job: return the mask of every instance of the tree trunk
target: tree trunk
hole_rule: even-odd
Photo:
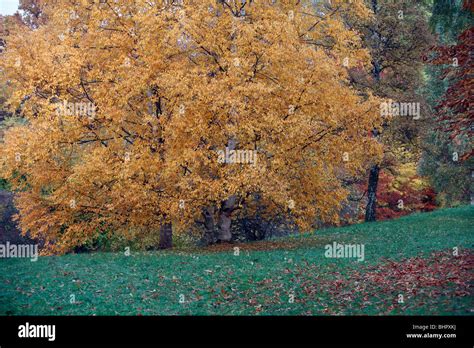
[[[376,196],[377,192],[380,169],[379,165],[376,164],[371,167],[368,182],[368,200],[365,213],[365,221],[367,222],[376,221],[376,216],[377,200]],[[380,81],[380,74],[382,69],[380,62],[379,57],[373,57],[372,64],[373,68],[372,70],[372,74],[376,82],[379,83]],[[371,3],[374,14],[377,14],[378,6],[378,0],[372,0]],[[379,134],[378,130],[374,129],[372,132],[373,135],[376,139]],[[380,40],[380,35],[377,34],[377,39]]]
[[[172,224],[170,223],[166,223],[166,224],[161,225],[160,230],[159,249],[168,249],[172,248]]]
[[[216,227],[214,215],[215,213],[215,207],[212,206],[204,208],[202,214],[204,219],[205,233],[203,239],[204,244],[207,245],[215,243],[216,239]]]
[[[236,209],[237,197],[234,195],[222,202],[222,205],[220,210],[219,219],[219,224],[217,240],[223,242],[228,242],[232,239],[231,228],[231,224],[232,220],[231,217],[234,210]]]
[[[370,171],[368,183],[368,200],[366,208],[365,221],[367,222],[376,221],[376,217],[377,199],[376,197],[377,191],[380,168],[378,164],[375,165],[370,168]]]
[[[227,242],[231,241],[232,237],[231,230],[231,224],[232,220],[231,217],[233,212],[236,208],[237,198],[234,194],[227,199],[222,202],[219,211],[218,230],[217,237],[217,241],[222,242]],[[237,143],[236,137],[232,136],[228,139],[227,146],[230,150],[235,150]]]
[[[218,241],[224,242],[228,242],[231,240],[232,236],[230,228],[231,226],[231,212],[222,212],[219,217]]]
[[[371,1],[372,7],[372,11],[373,9],[374,14],[377,14],[378,6],[377,0],[373,0]]]

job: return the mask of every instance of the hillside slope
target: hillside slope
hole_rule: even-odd
[[[101,253],[68,255],[56,257],[40,257],[36,263],[26,259],[0,259],[0,315],[249,315],[310,315],[345,314],[468,315],[473,313],[472,287],[473,281],[474,208],[469,206],[413,215],[396,220],[328,229],[295,237],[195,251],[179,252],[132,252],[131,256],[117,253]],[[359,261],[355,258],[329,258],[325,256],[325,246],[335,243],[364,245],[364,261]],[[76,303],[71,303],[72,295]]]

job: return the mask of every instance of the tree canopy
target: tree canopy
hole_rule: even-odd
[[[65,252],[94,238],[103,231],[122,235],[148,233],[166,224],[187,225],[202,215],[203,208],[216,207],[211,213],[219,215],[221,240],[235,210],[259,197],[270,211],[288,213],[302,228],[310,228],[316,221],[335,222],[347,190],[342,184],[344,176],[364,173],[370,159],[380,155],[380,146],[369,134],[379,123],[379,100],[369,93],[361,94],[350,86],[347,66],[370,67],[370,58],[357,33],[345,24],[349,18],[371,16],[362,1],[335,1],[319,5],[298,1],[137,1],[50,1],[42,4],[41,11],[47,19],[37,27],[19,26],[9,38],[0,65],[15,90],[9,104],[20,109],[27,124],[11,128],[5,136],[5,145],[2,149],[2,173],[18,192],[19,223],[23,231],[46,241],[46,251]],[[235,157],[239,150],[254,157],[237,161]],[[218,160],[227,151],[230,161]]]

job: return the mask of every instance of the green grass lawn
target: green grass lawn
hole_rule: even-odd
[[[375,314],[468,315],[473,313],[472,276],[474,229],[474,207],[461,207],[413,215],[396,220],[328,229],[272,241],[238,245],[240,252],[236,257],[232,245],[226,250],[147,252],[132,252],[130,256],[119,253],[72,254],[54,257],[40,257],[36,263],[26,259],[0,259],[0,315],[261,315],[348,315]],[[365,245],[365,261],[359,262],[354,258],[325,258],[325,245],[334,243],[356,243]],[[454,247],[458,248],[458,256],[453,255]],[[75,303],[70,303],[71,295],[75,295]],[[399,303],[399,295],[403,295],[403,303]]]

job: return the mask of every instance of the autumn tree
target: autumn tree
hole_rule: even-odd
[[[444,65],[448,67],[445,72],[440,78],[447,79],[450,84],[437,107],[437,113],[439,128],[448,134],[450,138],[454,140],[468,142],[474,134],[472,127],[474,120],[474,112],[470,103],[473,98],[472,94],[474,89],[472,75],[474,71],[474,64],[472,56],[472,52],[474,49],[474,28],[469,28],[459,35],[459,41],[456,45],[449,47],[434,47],[435,56],[431,60],[432,64]],[[462,159],[467,159],[473,155],[473,151],[471,147],[463,154],[461,154]]]
[[[417,172],[418,162],[414,159],[417,155],[407,150],[398,151],[402,152],[397,154],[397,158],[403,158],[400,164],[388,167],[381,171],[379,178],[379,188],[377,194],[377,220],[383,220],[397,218],[411,213],[421,211],[425,212],[434,210],[437,206],[436,199],[436,194],[430,185],[428,178],[420,176]],[[361,191],[366,189],[366,183],[360,183]]]
[[[469,102],[472,98],[472,72],[473,66],[472,59],[473,13],[468,2],[448,2],[436,1],[433,5],[433,14],[431,18],[431,28],[437,39],[437,43],[425,55],[430,88],[425,91],[433,111],[424,138],[423,155],[421,163],[421,169],[424,174],[429,176],[433,185],[439,194],[439,200],[442,205],[450,206],[469,202],[473,191],[472,174],[472,107]]]
[[[102,234],[141,239],[161,229],[162,247],[169,247],[172,230],[181,230],[203,218],[209,241],[229,241],[231,221],[239,209],[251,206],[257,197],[271,213],[289,215],[303,230],[312,227],[317,221],[337,222],[339,206],[348,194],[340,179],[345,174],[354,176],[365,171],[370,160],[380,155],[379,144],[367,135],[379,121],[379,99],[351,88],[344,58],[361,68],[370,66],[369,54],[362,48],[359,34],[345,25],[346,19],[370,16],[362,1],[334,1],[323,4],[317,12],[311,3],[299,1],[133,1],[84,1],[73,2],[51,1],[42,3],[41,11],[49,20],[33,30],[25,26],[9,39],[0,65],[14,85],[15,91],[9,102],[14,106],[22,103],[22,114],[28,123],[8,130],[2,149],[2,175],[10,181],[17,192],[20,228],[26,233],[45,240],[46,252],[64,252],[95,239]],[[349,152],[351,161],[344,160]]]
[[[12,125],[22,121],[19,117],[17,109],[10,110],[7,104],[9,97],[13,92],[12,87],[4,71],[0,70],[0,142],[3,138],[4,130]],[[4,16],[0,15],[0,55],[5,49],[7,41],[15,27],[24,25],[21,18],[17,13],[16,15]]]
[[[384,112],[382,104],[380,112],[384,118],[381,124],[373,129],[372,136],[383,144],[384,150],[384,157],[373,163],[368,173],[366,194],[367,200],[365,211],[365,221],[376,221],[378,182],[381,171],[397,165],[401,159],[395,156],[401,148],[408,149],[415,153],[419,153],[420,130],[426,118],[426,106],[422,95],[419,90],[423,85],[423,54],[430,46],[431,38],[428,26],[428,18],[422,1],[411,1],[371,0],[366,2],[374,15],[367,20],[350,24],[361,31],[365,46],[370,50],[371,58],[371,68],[369,74],[359,69],[351,69],[351,80],[355,87],[361,90],[368,89],[378,96],[385,99],[384,104],[388,105],[409,104],[417,106],[417,111],[409,114],[400,114],[396,112]]]

